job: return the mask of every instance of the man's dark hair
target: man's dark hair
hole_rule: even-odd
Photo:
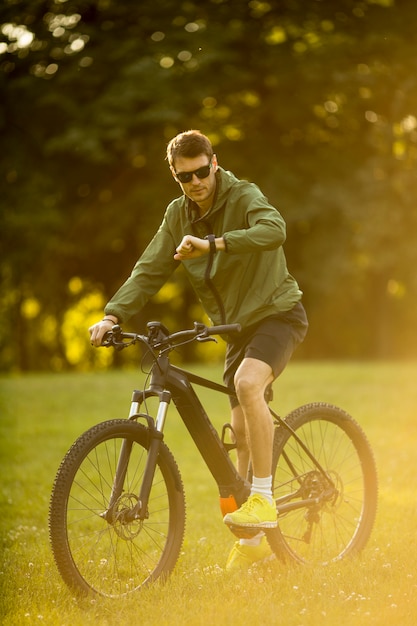
[[[177,157],[190,158],[194,158],[205,153],[211,162],[213,155],[213,149],[210,140],[198,130],[190,130],[179,134],[170,141],[167,147],[167,153],[166,157],[169,163],[169,165],[175,169],[175,160]]]

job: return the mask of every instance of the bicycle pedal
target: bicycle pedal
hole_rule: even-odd
[[[234,535],[240,539],[250,539],[257,535],[261,530],[258,528],[247,528],[235,525],[228,525],[227,526]]]

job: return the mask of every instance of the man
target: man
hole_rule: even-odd
[[[228,342],[224,373],[225,384],[235,388],[237,400],[232,402],[232,425],[237,447],[237,470],[245,478],[251,461],[253,474],[251,493],[247,501],[236,511],[225,516],[224,523],[260,531],[251,539],[240,539],[234,546],[227,563],[227,569],[241,568],[267,556],[269,550],[262,530],[277,526],[277,515],[272,496],[272,464],[273,424],[265,397],[272,382],[283,370],[295,348],[303,339],[307,330],[307,321],[301,301],[302,293],[293,277],[289,274],[282,246],[286,235],[285,223],[279,212],[271,206],[256,185],[240,180],[219,166],[209,139],[198,131],[192,130],[176,135],[167,146],[167,158],[173,176],[184,194],[170,203],[158,231],[136,264],[131,275],[106,306],[104,319],[90,328],[91,344],[99,347],[104,334],[116,323],[123,323],[142,308],[152,295],[158,291],[181,262],[206,312],[214,324],[239,323],[243,332]],[[210,272],[206,269],[210,252],[213,256]]]

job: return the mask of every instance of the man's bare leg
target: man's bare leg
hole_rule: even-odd
[[[241,477],[245,479],[247,478],[250,460],[249,445],[247,431],[245,423],[245,417],[240,405],[232,408],[231,423],[233,429],[236,446],[237,459],[236,466],[238,472]]]
[[[252,462],[253,474],[260,478],[270,476],[272,467],[273,423],[267,403],[264,396],[266,388],[274,379],[271,367],[262,361],[251,358],[245,358],[240,365],[235,376],[235,388],[239,402],[239,406],[232,410],[232,425],[235,431],[237,442],[238,468],[239,474],[246,476],[249,458]]]
[[[273,422],[265,397],[265,390],[274,378],[272,370],[266,363],[252,358],[246,358],[242,362],[236,373],[234,382],[239,405],[232,409],[232,426],[235,433],[237,448],[237,470],[242,477],[247,477],[248,465],[251,460],[253,473],[251,492],[251,498],[235,513],[227,514],[224,521],[229,525],[240,525],[256,527],[260,529],[271,527],[276,523],[276,516],[272,496],[272,470]],[[263,532],[259,532],[251,539],[240,539],[239,544],[247,549],[254,550],[253,556],[254,560],[265,558],[269,551]],[[260,509],[250,509],[249,518],[247,506],[251,507],[256,501],[256,508],[260,502],[259,496],[263,497],[269,504],[262,504]],[[229,559],[236,559],[239,554],[239,549],[234,548]]]

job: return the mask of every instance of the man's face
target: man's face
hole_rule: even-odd
[[[214,154],[211,161],[211,166],[208,171],[208,176],[204,177],[210,162],[209,158],[203,154],[193,158],[178,157],[175,161],[175,169],[171,168],[172,173],[185,195],[195,202],[202,208],[207,210],[211,207],[216,187],[216,180],[215,173],[217,169],[217,160]],[[189,182],[183,182],[177,177],[187,173],[193,173]]]

